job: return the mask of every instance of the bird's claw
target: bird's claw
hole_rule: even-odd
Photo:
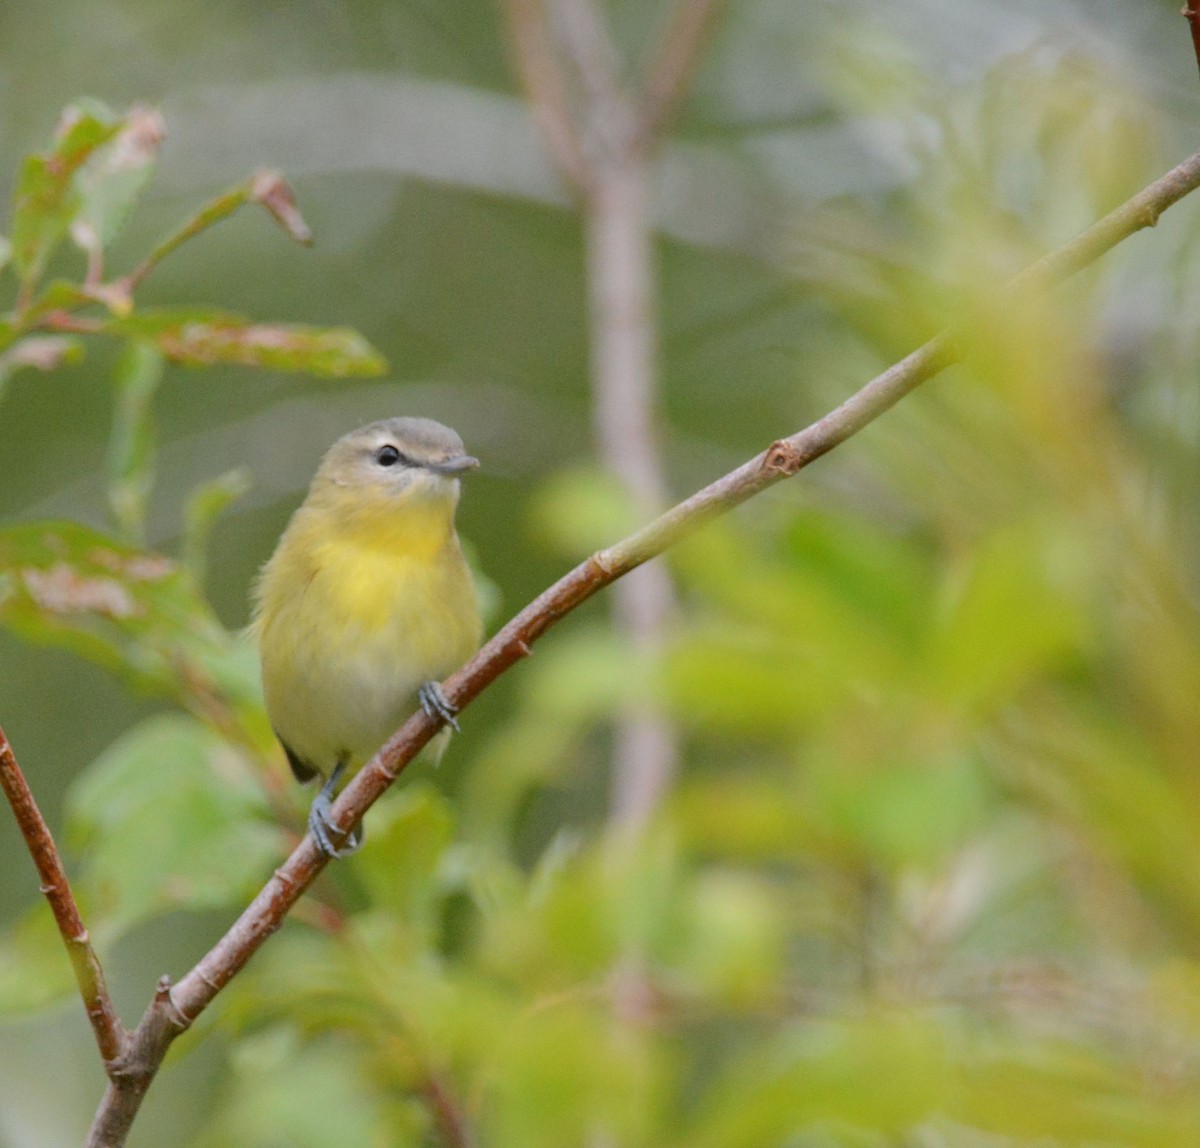
[[[452,728],[456,732],[461,732],[459,724],[456,719],[457,709],[445,696],[439,684],[435,681],[431,681],[424,684],[418,691],[418,697],[422,708],[427,715],[435,720],[439,719]]]
[[[364,837],[360,823],[346,833],[332,823],[331,813],[334,793],[337,782],[344,768],[344,763],[339,763],[312,802],[308,817],[308,827],[320,852],[329,859],[340,859],[351,855],[361,848]],[[343,839],[343,843],[340,847],[334,843],[334,835]]]

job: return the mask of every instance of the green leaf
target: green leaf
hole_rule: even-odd
[[[750,1148],[757,1145],[802,1143],[800,1134],[831,1126],[870,1129],[889,1134],[889,1141],[902,1140],[905,1132],[938,1113],[951,1093],[953,1080],[944,1036],[930,1020],[896,1010],[838,1022],[812,1020],[779,1041],[775,1049],[759,1044],[750,1055],[735,1056],[725,1074],[709,1089],[691,1133],[680,1141],[696,1148]],[[814,1143],[841,1143],[817,1136]]]
[[[689,887],[685,941],[678,962],[682,973],[708,1000],[734,1007],[770,1006],[781,990],[786,934],[781,909],[767,882],[731,869],[715,869],[700,875]]]
[[[377,1081],[378,1063],[345,1039],[302,1040],[292,1028],[277,1026],[241,1039],[231,1051],[232,1063],[228,1089],[194,1148],[229,1148],[233,1145],[248,1146],[288,1145],[292,1148],[326,1148],[330,1145],[364,1146],[386,1144],[406,1148],[429,1142],[420,1134],[426,1122],[418,1108],[400,1106]]]
[[[111,321],[103,329],[109,333],[138,336],[151,342],[171,361],[193,366],[224,363],[286,371],[301,371],[324,377],[375,376],[385,372],[387,362],[359,333],[347,328],[320,328],[289,324],[254,323],[237,316],[215,311],[188,311],[162,310],[147,311]]]
[[[614,1025],[607,1007],[560,1004],[552,1008],[529,1010],[506,1038],[503,1056],[495,1059],[490,1142],[500,1148],[561,1148],[565,1145],[610,1144],[622,1145],[662,1143],[654,1134],[654,1122],[665,1099],[665,1074],[661,1048],[648,1040],[639,1038],[626,1027]]]
[[[81,205],[70,225],[71,238],[88,254],[95,257],[112,243],[152,174],[158,151],[165,134],[165,125],[159,111],[136,104],[124,117],[115,136],[96,152],[80,171],[76,181]]]
[[[213,522],[227,508],[246,494],[252,484],[249,473],[244,468],[233,468],[196,488],[190,494],[186,507],[182,554],[183,564],[190,572],[197,585],[202,585],[206,571],[207,560],[206,555],[209,536]]]
[[[236,658],[235,645],[213,616],[188,575],[170,558],[132,548],[88,527],[66,522],[20,524],[0,529],[0,624],[32,643],[64,647],[121,675],[136,687],[196,706],[198,697],[218,704],[216,668]],[[221,680],[222,690],[239,677],[232,672]]]
[[[933,867],[943,862],[983,826],[989,808],[987,784],[971,758],[946,755],[941,758],[912,760],[882,756],[865,764],[813,754],[808,761],[807,792],[813,815],[833,840],[852,855],[901,870],[911,866]]]
[[[118,132],[122,123],[110,110],[95,102],[82,102],[68,108],[60,120],[52,147],[46,152],[26,157],[18,177],[14,197],[11,241],[13,262],[23,283],[30,284],[40,276],[78,209],[79,199],[75,175],[92,155]]]
[[[108,462],[108,500],[119,534],[132,545],[143,540],[146,507],[152,489],[155,435],[152,414],[152,402],[162,377],[163,357],[154,346],[132,338],[126,345],[115,370],[116,399]]]
[[[931,651],[935,683],[948,698],[967,708],[982,710],[1010,701],[1014,693],[1037,677],[1065,670],[1080,659],[1088,641],[1088,627],[1082,607],[1086,597],[1088,543],[1069,522],[1028,520],[998,530],[978,547],[953,597]]]
[[[83,359],[84,350],[82,342],[75,337],[50,335],[46,336],[29,336],[14,343],[0,354],[0,396],[2,396],[9,380],[19,369],[32,368],[45,372],[53,371],[64,365],[77,363]]]
[[[75,986],[69,957],[50,910],[46,904],[36,904],[0,938],[0,1015],[14,1016],[36,1011],[71,994]],[[28,876],[31,884],[36,879],[31,868]],[[22,856],[15,863],[27,863]]]
[[[267,805],[248,765],[227,742],[190,717],[170,715],[151,718],[124,735],[86,769],[68,792],[68,838],[85,857],[80,886],[87,891],[96,930],[117,934],[150,917],[177,908],[212,908],[240,903],[257,889],[287,845],[282,830],[268,821]]]
[[[627,535],[638,525],[637,516],[628,493],[614,476],[597,469],[580,468],[558,474],[545,483],[538,492],[533,507],[533,521],[540,535],[558,551],[571,558],[582,557]]]
[[[381,803],[371,814],[370,836],[371,848],[363,851],[357,870],[364,882],[374,905],[393,908],[411,922],[420,911],[429,909],[436,890],[434,873],[452,837],[453,818],[445,801],[435,789],[425,784],[409,784]]]

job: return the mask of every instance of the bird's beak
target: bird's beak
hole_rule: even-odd
[[[440,462],[426,464],[426,469],[441,475],[456,477],[468,471],[478,468],[480,464],[477,458],[467,455],[461,455],[446,459]]]

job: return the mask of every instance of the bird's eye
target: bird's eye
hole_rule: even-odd
[[[376,459],[380,466],[387,467],[391,467],[400,462],[402,458],[401,454],[397,448],[389,444],[379,448],[376,454]]]

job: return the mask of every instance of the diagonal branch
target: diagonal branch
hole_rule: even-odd
[[[31,855],[41,881],[41,892],[46,896],[69,955],[76,982],[101,1055],[107,1066],[117,1062],[127,1049],[129,1035],[122,1025],[107,991],[103,971],[81,917],[51,833],[35,801],[4,732],[0,728],[0,783]]]
[[[531,644],[584,601],[625,574],[663,552],[711,520],[797,472],[856,433],[959,357],[950,337],[942,334],[875,378],[829,414],[798,433],[775,442],[764,451],[663,514],[628,538],[595,554],[564,576],[507,623],[468,663],[442,684],[450,704],[462,709],[498,677],[530,652]],[[171,1039],[194,1021],[282,923],[287,913],[328,862],[307,835],[227,932],[156,1008],[158,997],[133,1036],[134,1047],[158,1051],[157,1061]],[[1200,186],[1199,152],[1055,252],[1038,261],[1011,282],[1005,291],[1043,290],[1091,264],[1131,234],[1155,224],[1162,212]],[[333,825],[347,832],[435,734],[441,724],[419,710],[396,732],[339,796],[332,810]],[[117,1079],[98,1111],[95,1126],[108,1119],[111,1108],[123,1101]]]
[[[1198,66],[1200,68],[1200,0],[1188,0],[1181,14],[1189,21],[1194,50]]]
[[[551,26],[556,32],[566,56],[571,61],[578,78],[586,111],[591,117],[608,115],[625,100],[622,82],[622,67],[619,52],[598,0],[549,0],[551,8]]]
[[[572,116],[567,88],[547,29],[542,0],[502,0],[501,6],[507,23],[513,67],[520,79],[536,120],[554,160],[573,191],[579,193],[589,185],[591,178]]]
[[[648,67],[644,82],[637,139],[644,151],[651,151],[661,140],[690,86],[690,82],[707,40],[723,12],[727,0],[679,0],[661,34],[656,55]]]

